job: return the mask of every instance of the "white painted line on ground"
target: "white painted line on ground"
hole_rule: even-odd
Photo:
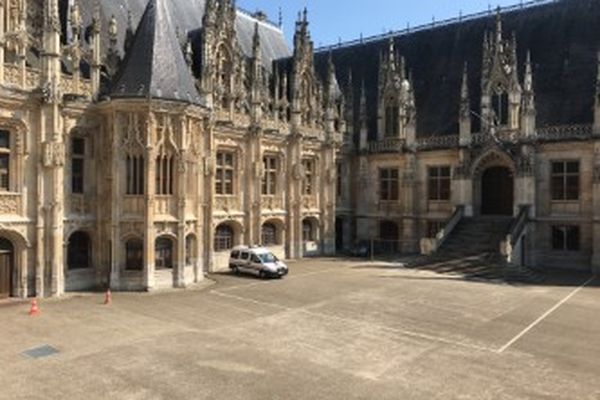
[[[305,308],[296,309],[296,310],[312,316],[328,319],[334,319],[342,322],[355,324],[366,325],[371,328],[375,328],[392,333],[398,334],[404,336],[411,337],[444,344],[457,346],[474,350],[489,352],[494,352],[494,349],[487,347],[474,344],[457,341],[423,333],[400,329],[381,325],[366,321],[320,313],[309,310]]]
[[[371,322],[337,316],[316,312],[309,309],[315,306],[314,304],[305,307],[291,308],[268,302],[251,299],[245,297],[228,294],[216,291],[209,292],[214,295],[256,305],[274,308],[284,312],[300,312],[315,317],[326,319],[334,319],[346,323],[365,325],[371,328],[376,328],[385,331],[404,336],[411,337],[444,344],[457,346],[474,350],[489,352],[496,352],[491,348],[469,343],[462,342],[417,332],[395,328],[377,324]]]
[[[593,276],[585,282],[580,286],[572,291],[572,292],[550,309],[541,316],[522,331],[507,343],[501,348],[496,351],[497,353],[501,354],[509,348],[518,341],[539,324],[572,298],[580,291],[587,286],[596,279],[596,276]]]

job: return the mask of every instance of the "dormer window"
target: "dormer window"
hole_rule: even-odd
[[[507,92],[500,89],[493,94],[492,99],[492,108],[494,113],[492,121],[493,125],[498,126],[504,126],[508,125],[509,119],[509,97]]]

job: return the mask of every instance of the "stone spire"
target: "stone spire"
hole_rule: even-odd
[[[111,96],[117,98],[153,98],[166,100],[187,102],[197,104],[203,104],[195,86],[194,80],[184,58],[179,41],[178,41],[167,10],[166,0],[150,0],[139,24],[129,52],[126,57],[117,79],[112,87]]]
[[[460,141],[463,142],[469,141],[471,134],[472,127],[471,126],[471,110],[469,89],[468,78],[468,64],[465,62],[463,71],[461,87],[460,109],[459,112],[459,127]]]
[[[600,133],[600,48],[597,53],[597,61],[596,59],[597,67],[597,72],[595,92],[594,111],[594,133]]]
[[[347,129],[347,134],[345,137],[346,140],[353,140],[355,133],[355,114],[354,109],[355,105],[354,98],[354,94],[353,77],[352,70],[353,69],[349,68],[348,73],[348,82],[346,88],[346,92],[345,96],[347,100],[345,110],[345,114]]]
[[[361,85],[360,98],[360,109],[359,113],[360,126],[360,130],[359,151],[366,151],[368,146],[368,124],[367,105],[366,90],[364,78]]]
[[[99,5],[96,1],[93,13],[91,31],[90,39],[91,41],[91,55],[92,53],[91,72],[92,94],[95,98],[100,93],[100,79],[102,63],[101,56],[101,18]]]
[[[521,129],[524,136],[531,136],[535,134],[536,124],[535,117],[536,119],[535,94],[533,84],[533,74],[530,51],[528,51],[526,58],[524,82],[523,85],[521,118]]]
[[[252,79],[251,82],[251,90],[250,94],[251,98],[251,104],[252,112],[255,122],[258,122],[262,116],[263,86],[263,78],[262,55],[261,40],[258,21],[257,23],[256,21],[254,30],[252,51],[251,68]]]

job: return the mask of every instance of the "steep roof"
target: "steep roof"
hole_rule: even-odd
[[[271,69],[272,61],[281,58],[289,57],[291,53],[282,30],[278,27],[266,21],[262,21],[243,11],[238,9],[236,20],[236,31],[240,47],[246,56],[252,57],[252,38],[255,23],[259,21],[262,50],[262,57],[265,68]],[[82,15],[86,26],[90,26],[96,2],[99,6],[102,20],[103,39],[102,44],[104,49],[108,48],[108,40],[107,27],[109,19],[114,15],[117,21],[119,29],[118,36],[118,48],[122,51],[128,20],[128,13],[131,13],[131,21],[134,28],[138,25],[148,0],[103,0],[99,2],[95,0],[79,0],[81,4]],[[198,36],[197,31],[201,28],[205,5],[205,0],[169,0],[167,6],[174,27],[184,37],[188,34],[193,33],[193,40]],[[61,3],[66,3],[70,0],[61,0]]]
[[[596,56],[600,43],[600,0],[560,0],[531,7],[520,8],[502,14],[505,35],[509,37],[515,32],[518,48],[519,78],[522,82],[527,49],[531,51],[538,126],[592,123],[593,116],[594,91],[597,65]],[[468,62],[471,109],[480,110],[482,53],[484,33],[495,29],[494,13],[487,16],[415,32],[393,35],[398,53],[406,58],[406,64],[414,79],[417,113],[417,131],[419,136],[457,134],[463,63]],[[354,99],[359,99],[361,80],[365,79],[367,96],[369,135],[374,139],[377,128],[377,111],[379,55],[388,48],[388,37],[366,43],[331,48],[341,88],[347,91],[348,71],[352,69]],[[325,76],[329,50],[317,53],[315,61],[321,75]],[[474,130],[479,129],[479,120],[473,118]],[[355,115],[358,115],[358,104],[355,104]]]
[[[169,0],[150,0],[136,31],[131,47],[127,54],[120,71],[112,86],[111,96],[117,98],[153,98],[188,102],[196,104],[203,104],[194,82],[191,72],[185,60],[165,3]]]

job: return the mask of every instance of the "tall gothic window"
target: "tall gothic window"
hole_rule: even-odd
[[[10,133],[4,130],[0,130],[0,191],[10,191],[10,157],[11,153],[10,148]]]
[[[394,99],[390,99],[388,103],[385,108],[385,137],[399,137],[399,108]]]
[[[552,226],[552,246],[553,250],[564,251],[580,251],[580,228],[577,226]]]
[[[234,195],[234,170],[235,166],[234,159],[234,153],[228,152],[218,152],[216,159],[216,175],[215,182],[216,186],[215,189],[217,195]]]
[[[446,201],[450,200],[451,186],[451,178],[450,167],[446,166],[442,167],[430,167],[428,171],[428,199],[432,201]]]
[[[499,93],[495,93],[492,97],[492,108],[494,112],[494,125],[504,126],[508,125],[509,119],[509,98],[508,94],[504,91]]]
[[[308,219],[304,219],[302,223],[302,237],[304,242],[308,242],[316,240],[315,230],[314,227],[313,223]]]
[[[81,138],[73,138],[71,144],[71,189],[73,194],[84,194],[85,163],[85,139]]]
[[[552,200],[557,201],[575,201],[579,200],[580,194],[580,166],[579,161],[558,161],[552,163],[552,175],[551,179],[552,193]]]
[[[273,246],[278,245],[277,234],[277,229],[275,225],[271,223],[266,223],[262,225],[261,236],[261,241],[263,246]]]
[[[155,245],[155,261],[156,269],[169,269],[173,268],[173,242],[171,239],[164,237],[157,239]]]
[[[278,165],[277,158],[272,156],[266,156],[263,160],[264,167],[264,171],[262,183],[262,195],[275,195],[277,192],[277,187]]]
[[[131,239],[126,242],[125,246],[126,260],[126,270],[140,271],[143,270],[144,248],[144,244],[142,240],[138,239]]]
[[[137,155],[128,155],[126,158],[126,195],[143,195],[145,191],[145,160],[143,156]]]
[[[172,156],[164,155],[158,155],[156,163],[156,195],[174,195],[174,160]]]
[[[399,169],[380,169],[379,179],[380,181],[380,199],[383,201],[395,201],[399,199]]]
[[[214,243],[214,250],[218,252],[232,249],[234,246],[234,230],[230,225],[226,224],[222,224],[217,227],[215,234]]]
[[[302,184],[302,195],[312,195],[314,192],[314,177],[315,169],[314,161],[310,159],[303,159],[302,163],[305,175]]]

